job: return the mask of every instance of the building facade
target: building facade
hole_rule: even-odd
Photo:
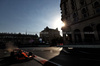
[[[60,31],[59,33],[58,29],[52,29],[48,27],[44,28],[44,30],[40,32],[40,36],[44,42],[48,43],[52,43],[52,40],[56,38],[60,38],[61,36],[60,35]]]
[[[26,45],[27,44],[28,45],[33,43],[30,43],[34,41],[35,42],[37,40],[38,36],[36,35],[23,34],[19,33],[20,34],[8,33],[0,33],[0,47],[4,46],[8,41],[9,43],[9,41],[14,43],[14,45],[21,46],[22,45]]]
[[[61,15],[62,13],[61,17],[62,17],[61,19],[63,23],[64,21],[65,25],[66,26],[62,27],[64,42],[65,40],[65,44],[67,44],[66,42],[68,41],[73,44],[100,44],[100,0],[61,0],[60,9],[61,7]]]

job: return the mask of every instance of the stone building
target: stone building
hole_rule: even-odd
[[[60,9],[61,7],[61,15],[62,13],[61,17],[62,17],[61,19],[64,24],[65,22],[65,27],[62,27],[63,35],[64,40],[67,45],[66,41],[68,40],[71,42],[69,43],[76,44],[100,44],[100,0],[61,0]],[[67,36],[67,40],[66,38]]]
[[[56,27],[56,29],[52,29],[48,27],[44,28],[44,30],[40,32],[40,36],[44,42],[49,43],[51,43],[53,39],[58,38],[60,38],[60,33]]]
[[[34,42],[37,40],[38,36],[36,35],[24,34],[18,33],[20,34],[8,33],[0,33],[0,48],[6,44],[6,43],[10,41],[14,43],[14,44],[18,46],[22,45],[26,45],[27,43],[27,45],[31,44],[32,40],[34,40]]]

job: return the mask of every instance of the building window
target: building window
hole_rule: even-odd
[[[83,7],[86,3],[85,0],[80,0],[81,7],[82,5]]]
[[[64,10],[65,14],[64,12],[65,16],[67,14],[67,10],[66,3],[63,3],[62,9],[64,6]]]
[[[83,8],[81,11],[84,18],[87,17],[88,17],[88,12],[87,8]]]
[[[96,1],[93,5],[93,9],[94,8],[96,13],[100,13],[100,3]]]
[[[78,13],[76,12],[72,14],[74,15],[73,16],[74,22],[78,22]]]
[[[71,7],[74,11],[76,9],[75,5],[75,1],[73,0],[71,0]]]

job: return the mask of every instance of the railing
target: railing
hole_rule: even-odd
[[[100,48],[100,45],[57,45],[57,47],[67,47],[80,48]]]

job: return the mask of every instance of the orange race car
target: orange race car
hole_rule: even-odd
[[[34,53],[30,52],[27,52],[20,49],[15,49],[10,53],[10,57],[13,59],[18,60],[23,60],[27,59],[25,60],[30,59],[34,59],[32,58],[36,56],[32,54]]]

